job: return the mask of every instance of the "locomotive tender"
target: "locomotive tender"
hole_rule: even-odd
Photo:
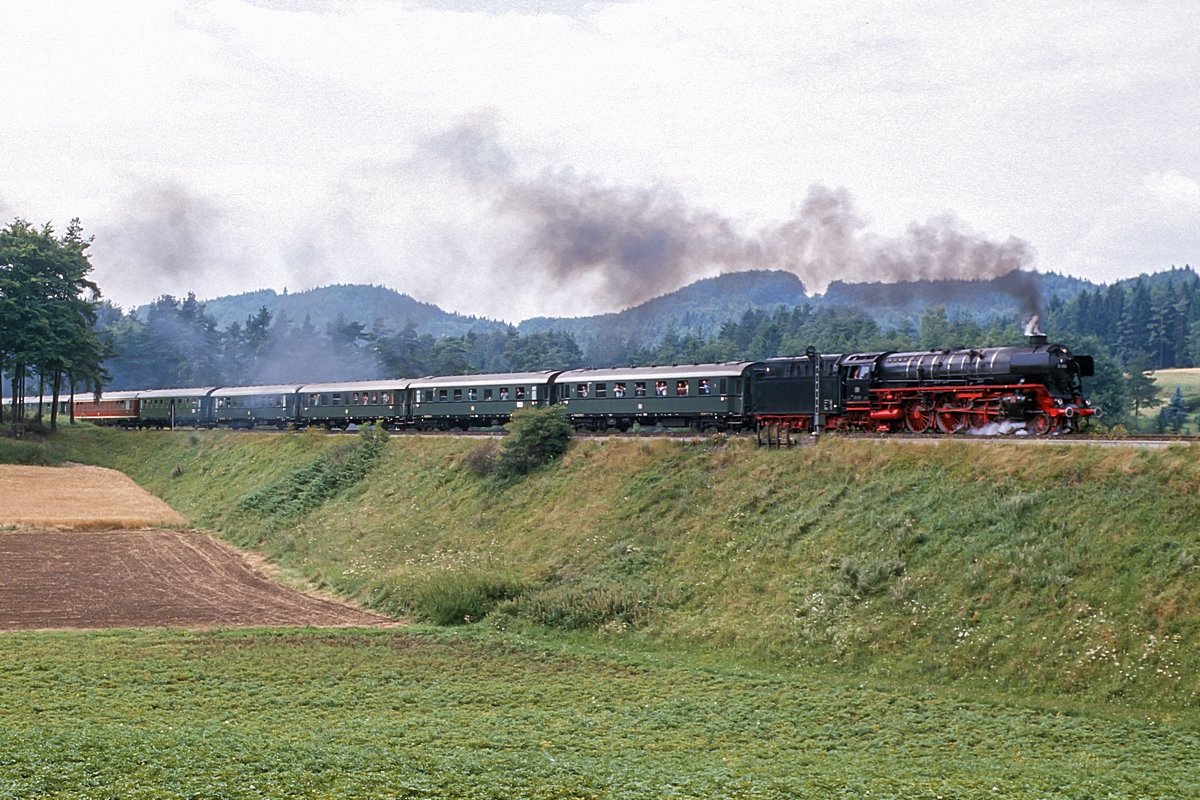
[[[439,430],[484,428],[505,424],[517,409],[559,405],[578,430],[629,430],[634,424],[713,431],[767,430],[769,435],[840,430],[953,434],[968,430],[1005,433],[1024,428],[1035,434],[1076,432],[1081,421],[1099,413],[1083,396],[1082,379],[1094,373],[1093,361],[1034,333],[1026,346],[903,352],[819,354],[811,347],[801,356],[724,363],[452,376],[333,383],[235,387],[205,387],[109,393],[97,401],[91,396],[75,399],[75,417],[124,427],[337,428],[374,423],[393,429]],[[26,400],[28,417],[39,402],[35,398]],[[65,416],[69,401],[59,398]]]

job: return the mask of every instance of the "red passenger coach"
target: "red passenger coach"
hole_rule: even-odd
[[[104,394],[98,402],[91,395],[81,396],[77,395],[75,402],[75,419],[84,419],[105,425],[117,425],[135,428],[139,422],[139,405],[138,392],[113,392]]]

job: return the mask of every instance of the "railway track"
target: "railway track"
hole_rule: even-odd
[[[963,442],[987,445],[1010,444],[1025,446],[1049,446],[1053,445],[1117,447],[1134,447],[1150,449],[1162,449],[1173,445],[1200,446],[1200,436],[1166,435],[1142,435],[1117,438],[1108,438],[1085,435],[1037,435],[909,434],[884,434],[833,432],[818,437],[807,434],[793,436],[791,447],[806,447],[816,443],[820,438],[827,437],[842,440],[872,441],[880,443],[897,442],[932,445],[956,442]],[[704,441],[716,436],[725,436],[741,439],[752,439],[755,435],[749,432],[726,434],[703,434],[695,432],[652,431],[632,433],[606,432],[576,432],[572,438],[581,441],[631,440],[665,440],[691,442]],[[422,431],[406,430],[390,432],[394,436],[472,438],[482,439],[501,438],[508,435],[506,430],[452,431]],[[358,431],[333,429],[326,434],[332,436],[355,435]],[[285,434],[294,432],[261,429],[255,432]]]

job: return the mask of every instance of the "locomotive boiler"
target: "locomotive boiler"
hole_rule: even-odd
[[[958,432],[967,430],[1006,433],[1024,429],[1035,434],[1076,431],[1081,421],[1098,413],[1083,396],[1082,380],[1095,372],[1091,356],[1074,356],[1063,344],[1048,344],[1042,334],[1032,334],[1028,345],[986,348],[951,348],[917,352],[884,352],[820,355],[811,348],[803,357],[767,359],[755,373],[754,408],[758,426],[788,431],[813,431],[847,429],[882,432]]]

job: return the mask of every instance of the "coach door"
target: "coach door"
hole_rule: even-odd
[[[841,357],[837,355],[820,356],[820,401],[822,414],[841,413],[844,407],[840,374],[838,363]]]

